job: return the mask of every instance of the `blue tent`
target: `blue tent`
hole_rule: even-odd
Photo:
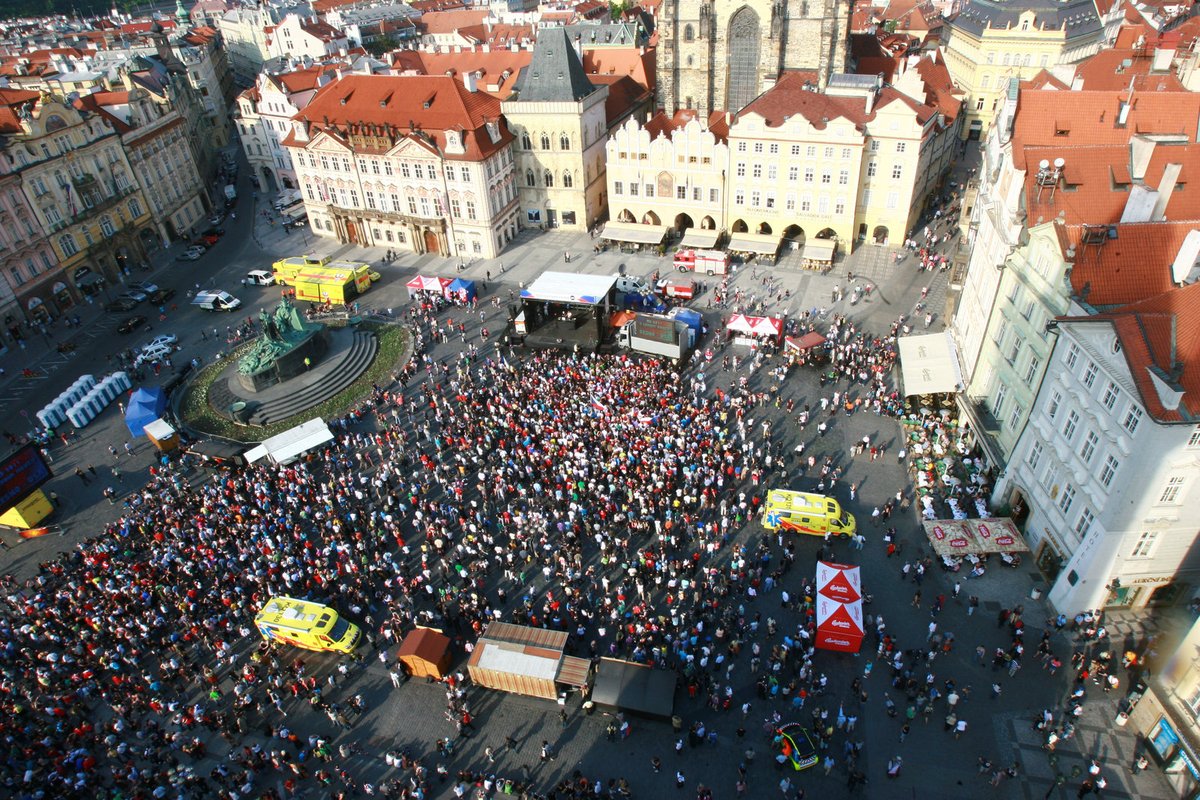
[[[456,278],[447,288],[447,293],[458,294],[463,300],[468,302],[477,297],[476,287],[473,281],[460,278]]]
[[[162,416],[167,404],[167,398],[165,392],[159,387],[140,388],[135,391],[130,399],[125,415],[125,423],[131,434],[136,437],[141,436],[144,432],[145,426]]]

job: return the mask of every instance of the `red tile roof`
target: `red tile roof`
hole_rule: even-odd
[[[1172,289],[1106,313],[1088,317],[1062,318],[1072,322],[1104,322],[1113,325],[1122,346],[1122,352],[1138,390],[1142,404],[1151,417],[1162,423],[1195,423],[1200,416],[1200,282]],[[1178,409],[1165,408],[1156,388],[1152,373],[1156,374],[1163,382],[1183,392]]]
[[[952,124],[961,111],[965,94],[955,86],[940,50],[932,57],[922,57],[914,67],[922,79],[926,90],[925,104],[936,107],[945,116],[948,124]]]
[[[317,88],[322,75],[333,73],[337,70],[335,65],[315,65],[310,67],[298,68],[287,72],[272,76],[273,80],[289,93],[308,91]]]
[[[423,13],[420,18],[420,24],[426,34],[448,34],[462,29],[481,25],[488,14],[488,10],[464,9],[444,11],[435,11]]]
[[[1178,92],[1187,90],[1172,71],[1150,72],[1153,50],[1146,48],[1142,50],[1124,49],[1104,49],[1076,67],[1075,85],[1087,90],[1118,91],[1129,88],[1131,84],[1135,91],[1159,91]]]
[[[738,113],[738,118],[751,112],[761,116],[769,127],[778,127],[794,114],[800,114],[818,129],[824,129],[830,119],[845,118],[860,127],[867,119],[863,98],[835,97],[807,88],[816,85],[818,75],[810,71],[786,71],[772,88],[762,94]]]
[[[417,75],[443,75],[452,70],[457,79],[462,80],[463,75],[470,72],[483,73],[477,84],[479,91],[487,92],[500,100],[507,99],[511,93],[521,69],[531,63],[532,50],[513,51],[508,49],[485,51],[481,49],[465,50],[461,52],[446,52],[432,53],[416,50],[396,51],[392,53],[392,64],[394,69]],[[497,86],[495,91],[488,90],[488,86]],[[510,75],[502,77],[507,70]]]
[[[0,88],[0,133],[13,133],[21,131],[18,109],[27,102],[39,100],[40,93],[36,91],[6,88]]]
[[[507,146],[513,138],[500,116],[500,102],[484,92],[468,92],[458,79],[442,76],[349,75],[328,84],[320,89],[306,108],[293,118],[308,122],[310,140],[323,130],[344,143],[348,134],[378,126],[387,126],[395,135],[421,139],[421,133],[433,138],[445,158],[452,160],[480,160]],[[459,155],[444,153],[446,130],[462,131],[465,154]],[[500,141],[492,142],[484,126],[488,122],[500,124]],[[298,145],[290,132],[284,144],[292,146]]]
[[[1130,145],[1126,143],[1117,145],[1100,145],[1069,147],[1025,148],[1022,153],[1027,169],[1025,187],[1025,204],[1028,226],[1060,219],[1067,224],[1113,224],[1119,221],[1128,202],[1134,181],[1130,175]],[[1200,217],[1200,144],[1156,145],[1140,182],[1150,189],[1157,189],[1168,164],[1179,164],[1182,168],[1165,211],[1166,219],[1188,219]],[[1043,160],[1053,163],[1056,158],[1064,158],[1064,178],[1056,190],[1037,186],[1036,174],[1039,163]]]
[[[643,127],[649,134],[652,141],[661,134],[670,138],[674,131],[682,129],[693,120],[698,119],[698,111],[687,109],[681,109],[673,115],[668,115],[662,111],[657,112]],[[728,118],[726,112],[719,111],[709,113],[706,127],[714,136],[718,142],[727,142],[728,134]]]
[[[134,127],[118,116],[104,106],[128,102],[128,93],[125,93],[125,101],[113,101],[109,103],[102,103],[99,95],[117,93],[99,93],[78,97],[73,104],[76,109],[96,114],[108,122],[119,135],[132,131]]]
[[[1117,234],[1115,240],[1105,231],[1102,243],[1084,244],[1085,225],[1055,225],[1061,232],[1060,241],[1075,251],[1070,279],[1073,294],[1094,308],[1104,309],[1136,302],[1174,289],[1171,271],[1172,264],[1188,234],[1200,227],[1196,220],[1170,222],[1127,223],[1110,226]]]
[[[634,110],[652,101],[652,92],[625,75],[595,75],[588,78],[596,86],[607,85],[609,90],[605,101],[606,123],[610,129],[622,123]]]
[[[1124,125],[1118,124],[1121,101],[1127,98],[1126,92],[1096,91],[1029,90],[1023,87],[1020,93],[1013,137],[1013,164],[1018,169],[1026,169],[1025,148],[1039,146],[1046,147],[1127,143],[1133,134],[1181,134],[1196,141],[1200,119],[1200,94],[1187,92],[1135,93]]]
[[[654,91],[656,70],[654,48],[624,47],[597,47],[589,48],[585,45],[583,49],[583,64],[585,72],[589,75],[601,74],[626,75],[648,90]]]

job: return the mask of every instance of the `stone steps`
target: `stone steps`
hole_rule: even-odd
[[[288,396],[263,403],[256,408],[250,418],[251,425],[264,425],[296,415],[335,396],[360,377],[372,363],[379,349],[378,339],[372,332],[359,330],[354,332],[354,337],[350,347],[324,380]]]

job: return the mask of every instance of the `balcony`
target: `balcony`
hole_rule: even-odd
[[[85,173],[81,175],[72,177],[72,184],[76,187],[80,189],[94,185],[97,183],[96,177],[90,173]]]

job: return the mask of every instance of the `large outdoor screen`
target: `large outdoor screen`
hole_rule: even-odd
[[[35,444],[28,444],[0,463],[0,512],[11,508],[27,497],[52,477],[51,472]]]

